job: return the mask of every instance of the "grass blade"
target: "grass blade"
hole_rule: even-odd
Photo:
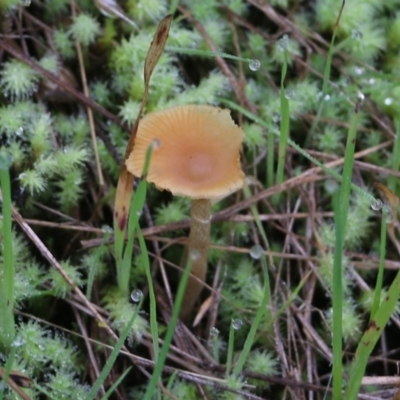
[[[251,350],[258,327],[263,317],[266,312],[267,307],[270,302],[270,285],[268,271],[268,267],[266,258],[263,253],[261,257],[264,271],[264,296],[254,319],[242,350],[233,371],[233,375],[236,379],[240,374],[246,361],[248,355]]]
[[[379,307],[381,298],[383,279],[384,266],[386,253],[386,240],[387,218],[386,211],[384,208],[382,215],[381,224],[380,247],[380,257],[379,268],[376,282],[375,287],[374,296],[371,309],[370,322],[371,322]]]
[[[123,346],[125,341],[140,310],[143,302],[143,298],[142,298],[136,308],[131,318],[126,326],[122,332],[109,357],[104,367],[95,383],[87,396],[87,400],[95,399],[98,392],[100,388],[108,376],[114,364],[119,353]]]
[[[288,99],[285,92],[285,88],[284,84],[286,76],[287,71],[288,57],[288,52],[286,48],[284,51],[284,62],[282,68],[281,78],[280,93],[281,116],[280,131],[280,137],[278,155],[277,177],[276,180],[277,184],[281,184],[283,181],[285,161],[286,161],[286,150],[288,141],[290,121],[290,108]]]
[[[347,139],[342,182],[340,193],[339,201],[335,208],[335,226],[336,238],[333,271],[333,367],[333,398],[336,400],[342,399],[342,313],[343,293],[342,270],[342,259],[347,218],[350,200],[350,195],[356,137],[357,131],[357,127],[360,117],[359,112],[359,106],[357,103],[351,121]]]
[[[15,270],[13,250],[12,235],[11,185],[10,182],[9,169],[12,163],[11,157],[5,149],[0,149],[0,175],[1,189],[2,211],[3,217],[1,234],[3,238],[3,271],[0,271],[0,347],[9,349],[14,339],[15,333],[15,328],[13,311],[14,301],[14,282]]]
[[[159,379],[161,375],[162,369],[165,363],[169,349],[173,336],[178,319],[179,314],[182,302],[189,277],[191,269],[191,261],[189,256],[189,261],[186,266],[180,280],[176,297],[170,320],[168,326],[163,345],[154,370],[146,391],[144,398],[144,400],[151,400],[156,386]]]

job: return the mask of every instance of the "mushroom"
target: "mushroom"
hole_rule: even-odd
[[[191,260],[191,273],[185,293],[180,314],[181,319],[188,320],[191,316],[193,307],[202,289],[206,277],[210,230],[211,210],[211,201],[226,196],[243,187],[244,175],[240,166],[240,148],[245,134],[234,122],[230,115],[230,110],[204,105],[185,105],[150,113],[140,121],[133,149],[126,162],[127,170],[137,177],[142,174],[147,148],[153,143],[157,143],[153,151],[146,179],[154,184],[160,189],[169,190],[172,194],[192,198],[190,232],[187,245],[187,254]]]

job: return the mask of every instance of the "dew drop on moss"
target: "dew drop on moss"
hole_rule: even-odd
[[[134,289],[131,294],[131,298],[133,302],[137,303],[141,300],[143,296],[143,292],[139,289]]]
[[[278,46],[278,50],[282,52],[283,52],[288,49],[289,39],[288,35],[284,35],[280,40],[279,39],[277,44]]]
[[[263,254],[263,249],[259,244],[252,246],[249,253],[252,258],[255,259],[260,259],[262,254]]]
[[[210,337],[213,337],[218,336],[219,332],[219,331],[216,327],[212,327],[210,330]]]
[[[241,319],[233,319],[232,322],[232,326],[234,330],[239,330],[243,325],[243,323]]]
[[[249,66],[250,70],[253,71],[258,71],[261,65],[261,62],[259,60],[255,59],[254,59],[250,61]]]
[[[285,91],[285,98],[289,100],[294,98],[294,94],[295,95],[293,90],[289,89],[288,89],[286,90]]]
[[[381,210],[383,205],[382,201],[379,199],[376,200],[371,203],[371,206],[372,210],[377,211]]]
[[[352,38],[357,40],[361,40],[363,37],[363,33],[357,29],[353,29],[352,34]]]
[[[132,301],[136,303],[139,303],[143,296],[143,292],[140,289],[136,289],[132,291],[131,296]]]

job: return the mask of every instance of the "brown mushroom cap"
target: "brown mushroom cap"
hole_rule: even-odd
[[[133,150],[126,162],[127,169],[135,176],[140,176],[143,171],[146,151],[149,146],[157,141],[151,157],[147,180],[154,183],[158,188],[169,190],[175,195],[185,196],[194,199],[212,199],[225,196],[243,187],[244,175],[240,167],[240,157],[239,153],[244,136],[244,132],[235,124],[230,115],[230,110],[204,105],[187,105],[150,113],[141,120],[138,129]]]

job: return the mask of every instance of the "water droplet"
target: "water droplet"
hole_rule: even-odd
[[[210,337],[214,337],[219,335],[220,331],[215,327],[212,327],[210,330]]]
[[[161,144],[160,140],[158,139],[154,139],[152,142],[152,149],[154,150],[159,148]]]
[[[189,255],[191,261],[195,261],[200,258],[200,252],[196,250],[192,250]]]
[[[249,66],[250,70],[253,71],[258,71],[261,65],[261,63],[258,59],[254,59],[250,61]]]
[[[23,127],[19,127],[15,132],[16,135],[18,136],[22,136],[23,132],[24,132],[24,128]]]
[[[285,92],[285,98],[289,100],[294,98],[294,94],[295,95],[293,90],[289,89],[286,89]]]
[[[389,106],[390,105],[393,103],[393,98],[389,97],[384,100],[384,104]]]
[[[17,336],[12,343],[12,346],[15,347],[19,347],[25,344],[25,340],[22,337],[18,336]]]
[[[376,84],[374,83],[376,82],[375,78],[370,78],[368,82],[370,85]]]
[[[279,51],[284,52],[286,50],[287,50],[289,43],[289,38],[287,34],[283,35],[281,39],[279,39],[277,43],[278,49]]]
[[[263,249],[259,244],[252,246],[249,253],[252,258],[255,259],[260,259],[262,254],[263,254]]]
[[[142,215],[143,211],[144,210],[139,210],[136,212],[137,216],[141,217],[140,216]]]
[[[324,98],[324,101],[330,101],[331,97],[329,94],[326,94]]]
[[[232,321],[232,325],[233,329],[238,330],[243,326],[243,323],[241,319],[233,319]]]
[[[364,68],[359,67],[355,67],[355,68],[354,70],[357,75],[362,75],[364,72]]]
[[[377,211],[381,210],[383,206],[383,204],[381,200],[380,199],[376,199],[378,200],[373,201],[371,205],[372,210]]]
[[[363,102],[365,99],[365,95],[361,92],[359,91],[357,95],[358,100],[361,102]]]
[[[352,32],[352,38],[357,40],[361,40],[363,37],[363,33],[357,29],[353,29]]]
[[[338,182],[336,180],[332,179],[327,179],[324,184],[324,187],[327,192],[331,194],[335,193],[339,188]]]
[[[275,112],[272,115],[272,120],[274,123],[278,123],[280,121],[281,117],[279,113]]]
[[[140,289],[136,289],[132,291],[131,296],[132,301],[136,303],[140,302],[143,296],[143,292]]]
[[[111,233],[113,232],[113,228],[111,226],[104,224],[101,228],[104,233]]]

